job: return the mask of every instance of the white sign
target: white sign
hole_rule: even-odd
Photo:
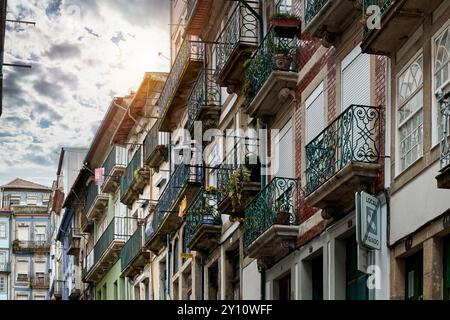
[[[368,249],[377,250],[381,250],[381,236],[382,232],[380,202],[377,198],[365,192],[362,192],[356,195],[357,236],[358,244]]]

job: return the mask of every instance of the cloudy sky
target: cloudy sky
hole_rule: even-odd
[[[96,131],[112,97],[125,95],[138,87],[145,71],[167,71],[169,63],[164,57],[169,56],[169,1],[165,0],[8,0],[8,19],[35,20],[36,27],[8,23],[5,45],[5,63],[19,63],[32,65],[32,70],[4,67],[4,95],[3,114],[0,120],[0,185],[18,177],[49,185],[55,177],[57,162],[61,147],[87,147]],[[158,52],[163,52],[163,57],[159,56]]]

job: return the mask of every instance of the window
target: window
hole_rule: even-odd
[[[35,228],[35,241],[41,242],[45,242],[46,240],[46,226],[44,225],[36,225]]]
[[[28,241],[29,239],[29,226],[27,225],[19,225],[17,228],[17,239],[21,241]]]
[[[46,296],[44,295],[35,295],[34,299],[35,301],[39,301],[46,300]]]
[[[37,204],[37,200],[38,200],[37,196],[33,196],[29,195],[27,197],[27,205],[32,206],[36,206]]]
[[[279,13],[291,13],[292,11],[292,1],[294,0],[277,0],[276,3],[276,12]]]
[[[44,282],[45,281],[46,267],[46,262],[44,261],[36,261],[34,266],[35,276],[37,280],[38,281],[40,281]]]
[[[2,276],[0,276],[0,293],[6,293],[7,290],[6,277]]]
[[[20,205],[21,200],[21,196],[19,195],[10,195],[10,205],[14,206],[15,205]]]
[[[175,239],[173,246],[173,275],[174,275],[178,272],[179,260],[179,250],[178,239],[179,238]]]
[[[421,157],[423,152],[423,69],[422,71],[423,59],[421,55],[416,59],[400,75],[398,79],[398,91],[397,95],[398,99],[397,103],[398,107],[397,116],[398,120],[399,140],[400,148],[399,146],[400,171],[404,170],[408,167],[415,161]]]
[[[29,261],[27,260],[17,260],[16,267],[17,282],[27,282],[28,280],[29,265]]]
[[[444,91],[450,82],[450,26],[447,26],[444,31],[438,34],[436,38],[433,41],[433,57],[434,79],[434,86],[435,94],[437,94],[441,91]],[[442,139],[443,132],[444,126],[440,103],[436,103],[435,111],[437,124],[437,134],[438,140]]]
[[[27,293],[17,293],[16,298],[18,300],[29,300],[29,297]]]
[[[323,81],[306,100],[305,103],[306,112],[305,113],[305,117],[306,139],[305,144],[309,143],[321,133],[325,127],[325,107],[324,86]]]
[[[7,224],[5,223],[0,223],[0,239],[7,239]]]

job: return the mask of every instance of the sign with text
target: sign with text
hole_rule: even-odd
[[[381,238],[382,234],[380,202],[377,198],[365,192],[356,193],[356,203],[357,229],[358,243],[368,249],[377,250],[381,250]]]
[[[95,171],[95,184],[99,186],[103,184],[104,180],[104,168],[96,168]]]

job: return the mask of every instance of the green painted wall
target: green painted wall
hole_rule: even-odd
[[[96,288],[96,300],[125,300],[129,295],[126,294],[126,290],[128,290],[126,282],[126,279],[121,277],[121,264],[119,259],[108,272],[101,281],[97,283]]]

